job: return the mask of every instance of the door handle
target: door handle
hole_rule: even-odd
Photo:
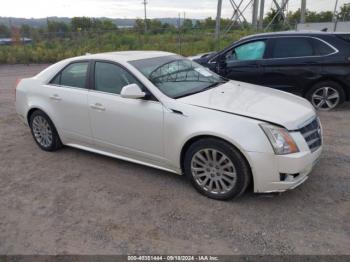
[[[97,103],[93,104],[92,104],[89,106],[93,109],[101,111],[105,111],[105,108],[101,105],[103,104]]]
[[[49,97],[51,98],[49,99],[57,101],[59,101],[63,99],[57,94],[55,94]]]

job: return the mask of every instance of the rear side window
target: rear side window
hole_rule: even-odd
[[[86,86],[86,81],[88,69],[88,62],[76,62],[78,63],[73,63],[69,65],[59,74],[49,83],[53,84],[67,86],[79,88],[85,88]]]
[[[95,90],[110,93],[116,94],[120,94],[122,88],[127,85],[135,83],[141,87],[141,84],[127,71],[121,67],[117,65],[109,63],[103,62],[95,62]]]
[[[327,55],[333,53],[334,53],[335,50],[330,46],[324,42],[317,39],[310,39],[312,42],[315,50],[315,54],[318,55]]]
[[[294,37],[281,37],[283,38],[278,38],[274,40],[274,44],[272,52],[272,58],[289,58],[296,57],[313,56],[314,54],[314,50],[311,42],[308,38],[298,37],[292,38]]]

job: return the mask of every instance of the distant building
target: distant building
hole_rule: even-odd
[[[335,32],[333,31],[340,32],[350,32],[350,21],[345,22],[341,21],[336,22],[338,23],[331,22],[313,23],[307,23],[303,24],[299,23],[297,26],[297,30],[316,30],[321,31],[319,30],[327,29],[327,32]]]
[[[0,45],[10,45],[14,44],[14,40],[11,38],[0,38]],[[21,44],[30,44],[32,43],[32,39],[24,37],[19,39]]]

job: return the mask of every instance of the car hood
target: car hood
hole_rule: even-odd
[[[311,104],[306,100],[300,97],[284,92],[261,86],[235,81],[230,81],[215,88],[199,93],[178,99],[180,101],[184,103],[209,109],[216,110],[239,115],[257,119],[281,125],[290,130],[294,130],[298,129],[306,122],[315,116],[315,111]]]

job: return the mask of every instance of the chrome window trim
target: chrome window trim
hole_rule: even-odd
[[[70,86],[60,85],[55,84],[51,83],[51,81],[64,71],[67,67],[73,64],[78,63],[88,63],[87,74],[86,76],[90,75],[89,74],[89,69],[91,61],[90,59],[84,59],[80,60],[76,60],[72,61],[69,62],[57,71],[54,75],[55,76],[50,77],[50,78],[45,80],[45,82],[42,82],[46,85],[55,86],[67,87],[80,89],[84,89],[88,90],[89,88],[84,87],[82,88]]]
[[[284,38],[293,38],[297,37],[302,38],[312,38],[322,42],[327,45],[334,50],[334,52],[324,55],[303,56],[297,57],[293,57],[273,58],[269,58],[253,60],[236,60],[239,61],[266,61],[271,60],[290,59],[310,58],[319,57],[325,57],[333,55],[340,52],[339,51],[336,47],[335,47],[326,41],[318,37],[314,36],[274,36],[272,37],[265,37],[253,39],[251,39],[244,41],[238,45],[233,48],[235,48],[239,46],[249,42],[265,40],[265,41],[269,39]],[[208,61],[209,64],[214,64],[217,62],[212,61],[218,57],[218,56],[222,54],[221,52],[220,54],[218,54]],[[228,49],[228,51],[230,50],[232,49]]]
[[[67,88],[71,89],[82,90],[89,91],[89,89],[84,87],[83,88],[71,86],[63,85],[53,84],[49,82],[50,83],[46,83],[45,85],[59,87]]]
[[[122,98],[120,94],[116,94],[108,92],[101,91],[93,89],[81,88],[69,86],[63,85],[51,84],[49,83],[45,85],[52,86],[66,88],[79,90],[81,91],[85,91],[89,93],[92,92],[96,93],[105,94],[113,96],[116,96]],[[160,104],[163,104],[158,101],[160,100],[154,101],[156,100],[148,100],[144,99],[140,98],[142,99],[134,99],[137,100],[141,100],[147,102],[152,102]]]
[[[87,89],[88,92],[90,93],[90,92],[94,93],[105,94],[118,97],[123,98],[120,94],[117,94],[103,91],[92,89]],[[160,104],[163,104],[158,101],[160,100],[154,101],[156,100],[150,100],[139,98],[141,99],[132,99],[135,100],[139,100],[147,102],[152,102]]]

